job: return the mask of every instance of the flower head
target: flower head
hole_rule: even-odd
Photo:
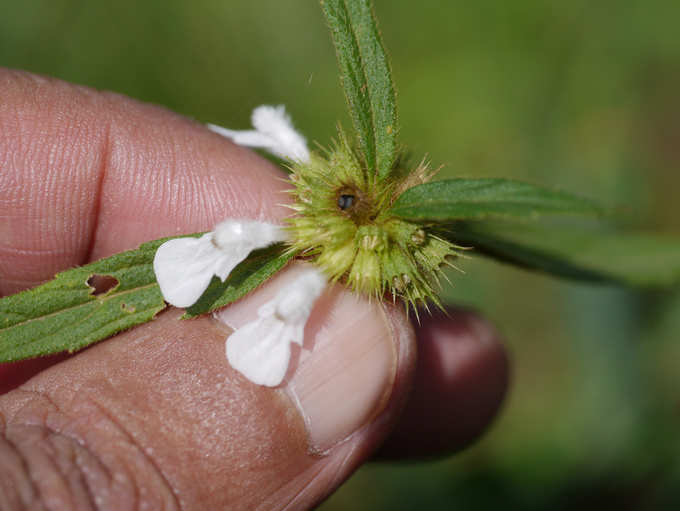
[[[308,152],[304,137],[295,131],[283,107],[261,106],[254,110],[252,118],[256,131],[235,131],[208,125],[211,129],[244,145],[264,148],[277,155],[291,159],[294,204],[290,207],[297,213],[288,219],[291,247],[316,263],[331,280],[344,282],[357,292],[376,297],[389,293],[394,299],[398,297],[413,305],[430,301],[438,302],[436,290],[441,267],[459,255],[458,248],[429,228],[397,218],[389,213],[389,207],[404,190],[429,181],[435,174],[424,161],[411,171],[406,168],[402,159],[397,157],[390,179],[381,179],[368,170],[343,133],[339,130],[339,140],[326,155]]]
[[[368,171],[341,131],[339,141],[325,156],[312,153],[309,162],[297,162],[292,165],[293,195],[296,201],[291,207],[297,214],[288,218],[291,246],[316,263],[331,280],[344,282],[356,291],[374,297],[388,293],[413,305],[431,300],[438,304],[435,290],[442,265],[458,255],[455,247],[428,227],[399,219],[389,212],[389,207],[405,189],[428,181],[434,174],[424,162],[411,172],[404,172],[398,159],[391,178],[380,180]]]
[[[433,287],[437,282],[440,266],[457,255],[456,248],[427,227],[402,220],[390,214],[389,207],[405,189],[429,180],[434,175],[424,163],[411,172],[405,172],[398,157],[390,179],[381,179],[369,171],[341,131],[338,144],[324,156],[309,151],[304,137],[296,132],[283,107],[261,106],[253,111],[252,122],[255,130],[237,131],[209,125],[210,129],[242,145],[262,148],[290,161],[294,215],[290,217],[286,228],[249,220],[225,220],[212,231],[199,238],[181,238],[168,241],[158,249],[154,263],[157,279],[166,302],[183,307],[196,303],[214,275],[225,280],[236,265],[252,251],[285,239],[291,249],[319,267],[307,271],[290,285],[283,288],[273,300],[260,307],[257,319],[236,330],[227,340],[226,353],[230,364],[254,383],[269,386],[279,385],[286,374],[291,354],[291,343],[302,345],[305,325],[315,302],[326,284],[326,278],[345,283],[358,292],[377,298],[387,292],[412,304],[433,300],[438,303]]]

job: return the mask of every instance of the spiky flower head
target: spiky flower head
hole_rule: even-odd
[[[344,282],[354,290],[377,299],[387,293],[412,305],[425,304],[429,301],[439,304],[435,289],[438,285],[442,266],[459,255],[457,247],[440,237],[429,227],[405,221],[389,213],[390,206],[404,190],[427,181],[435,175],[424,161],[413,171],[406,171],[399,157],[389,178],[381,179],[367,169],[349,143],[343,132],[339,129],[339,137],[333,148],[322,154],[312,152],[308,161],[295,163],[291,165],[295,214],[288,219],[292,249],[315,262],[331,280]]]

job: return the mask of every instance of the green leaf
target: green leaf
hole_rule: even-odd
[[[32,289],[0,299],[0,362],[13,361],[66,351],[73,352],[130,327],[150,320],[166,306],[155,280],[152,263],[156,249],[165,239],[142,244],[138,249],[124,252],[102,260],[57,274],[54,280]],[[104,293],[97,294],[95,288],[88,284],[94,276],[105,277],[115,285]]]
[[[603,209],[591,201],[565,192],[547,189],[521,182],[503,179],[490,179],[455,179],[432,182],[410,188],[400,195],[391,208],[391,213],[407,220],[445,222],[457,220],[513,217],[518,218],[535,218],[548,214],[564,214],[595,215],[603,213]]]
[[[291,251],[283,244],[275,244],[275,245],[254,251],[233,270],[224,283],[217,277],[213,278],[208,288],[197,302],[186,310],[184,317],[189,318],[206,313],[234,302],[257,287],[283,268],[289,261],[295,257],[296,253]]]
[[[664,287],[680,285],[680,237],[676,237],[639,233],[603,231],[592,226],[572,226],[544,222],[532,224],[496,221],[460,222],[451,225],[448,237],[458,244],[470,246],[477,252],[524,267],[546,272],[563,277],[596,282],[611,282],[642,287]]]
[[[166,306],[155,278],[153,260],[157,248],[170,237],[142,244],[138,249],[125,252],[76,268],[60,273],[51,281],[32,289],[0,299],[0,362],[9,362],[67,351],[74,352],[123,330],[152,320]],[[254,251],[234,269],[224,284],[215,277],[200,300],[186,312],[185,317],[192,317],[231,303],[254,289],[282,268],[296,254],[283,251],[283,245],[277,244],[267,248]],[[99,293],[94,279],[107,280],[110,285]]]
[[[392,169],[397,149],[396,141],[397,123],[395,91],[392,83],[389,63],[380,36],[372,9],[370,0],[321,0],[321,4],[329,26],[336,51],[342,83],[361,152],[369,171],[375,171],[379,178],[385,178]]]

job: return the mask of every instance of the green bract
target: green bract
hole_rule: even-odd
[[[433,176],[424,163],[409,173],[398,167],[392,168],[388,179],[375,179],[375,173],[365,166],[340,130],[338,143],[325,156],[313,153],[308,163],[297,163],[292,166],[291,180],[294,185],[295,204],[290,207],[297,213],[288,219],[292,247],[302,255],[312,259],[334,281],[343,281],[355,291],[377,297],[387,292],[394,298],[400,298],[413,305],[431,300],[438,304],[436,289],[441,274],[440,267],[459,255],[455,245],[437,236],[435,229],[401,219],[390,212],[390,207],[403,191],[427,181]]]

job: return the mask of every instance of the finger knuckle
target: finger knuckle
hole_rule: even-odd
[[[24,397],[22,409],[6,421],[0,413],[0,509],[23,510],[117,510],[152,509],[174,510],[181,508],[171,486],[152,458],[116,420],[94,403],[82,403],[78,408],[83,414],[76,417],[58,407],[44,395],[30,393]],[[36,415],[36,408],[47,411]]]

